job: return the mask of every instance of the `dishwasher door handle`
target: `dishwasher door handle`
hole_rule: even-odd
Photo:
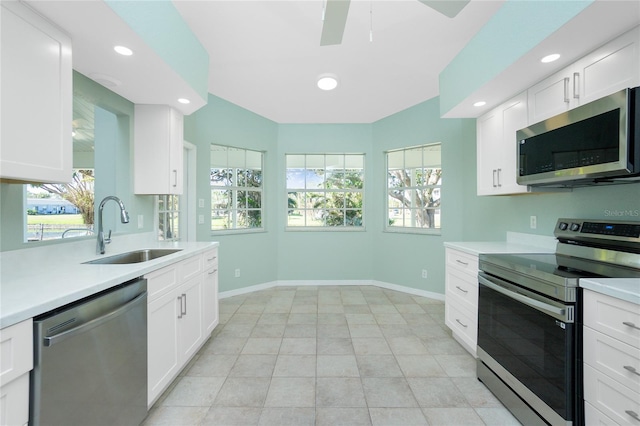
[[[147,292],[145,291],[127,303],[99,317],[93,319],[81,325],[55,335],[43,338],[44,346],[48,347],[52,346],[69,338],[85,332],[102,324],[128,311],[146,300]]]

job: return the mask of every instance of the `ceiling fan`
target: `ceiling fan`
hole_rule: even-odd
[[[325,0],[325,4],[323,18],[323,25],[320,45],[323,46],[341,44],[351,0]],[[422,3],[441,13],[450,18],[454,17],[468,4],[470,0],[417,0]]]

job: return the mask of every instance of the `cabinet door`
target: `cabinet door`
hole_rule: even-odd
[[[187,282],[178,288],[178,304],[179,308],[178,321],[179,347],[181,359],[186,362],[198,349],[203,340],[202,311],[202,297],[203,279],[201,275]]]
[[[477,195],[490,195],[495,193],[497,189],[497,166],[495,160],[495,155],[500,149],[503,137],[503,130],[502,115],[498,109],[494,109],[478,119],[477,124]]]
[[[571,90],[572,78],[572,69],[567,68],[553,75],[528,89],[528,124],[531,125],[566,111],[575,106],[578,98],[574,98]]]
[[[72,70],[70,38],[56,27],[19,2],[2,2],[0,8],[1,72],[2,78],[0,132],[0,178],[25,181],[66,183],[72,181]]]
[[[205,336],[209,336],[219,322],[218,293],[218,268],[217,265],[204,272],[203,281],[203,296],[202,300],[203,324]]]
[[[183,190],[182,180],[183,168],[183,119],[181,113],[166,105],[135,105],[134,139],[134,190],[136,194],[181,194]]]
[[[498,169],[497,177],[498,185],[498,192],[502,194],[526,193],[528,189],[526,185],[518,185],[516,180],[518,172],[517,167],[517,151],[518,142],[516,136],[517,131],[527,126],[527,94],[525,92],[508,102],[502,112],[503,116],[503,143],[500,150],[494,154],[501,160]]]
[[[172,291],[149,303],[148,310],[148,400],[149,406],[173,379],[181,367],[180,360],[180,353],[178,343],[178,317],[180,313],[176,292]]]
[[[640,55],[639,51],[640,37],[640,26],[596,50],[576,63],[576,71],[579,81],[576,85],[580,88],[579,96],[581,105],[624,89],[640,85]]]

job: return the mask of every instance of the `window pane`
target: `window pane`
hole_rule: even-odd
[[[286,155],[288,201],[287,206],[288,226],[305,226],[310,227],[323,226],[330,227],[363,226],[363,214],[362,210],[364,181],[364,154],[313,154],[305,155]],[[306,167],[299,167],[302,163]]]
[[[440,143],[392,151],[387,153],[387,211],[386,226],[390,228],[399,228],[438,229],[440,225],[440,216],[442,172],[440,165]]]
[[[211,230],[257,228],[262,226],[262,198],[263,172],[263,153],[234,147],[224,147],[217,145],[211,145],[211,154],[212,220]]]

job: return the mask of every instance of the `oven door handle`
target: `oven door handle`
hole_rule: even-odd
[[[567,308],[562,308],[534,299],[520,293],[515,292],[506,288],[501,285],[486,278],[480,273],[478,277],[480,283],[508,297],[516,300],[524,304],[554,317],[565,322],[571,323],[573,321]]]

